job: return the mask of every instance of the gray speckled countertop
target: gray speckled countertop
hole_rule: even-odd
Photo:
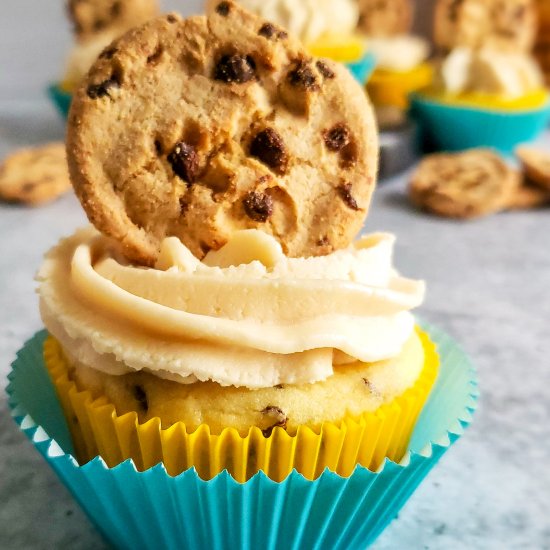
[[[390,231],[397,234],[396,263],[403,274],[428,280],[428,297],[420,313],[458,339],[477,365],[483,394],[471,429],[442,460],[373,547],[377,550],[406,549],[550,549],[550,469],[550,338],[550,209],[517,213],[506,213],[467,223],[430,218],[411,209],[404,196],[405,175],[379,186],[365,229]],[[5,396],[0,398],[0,548],[8,550],[45,548],[100,549],[106,546],[76,504],[9,417]],[[3,379],[18,348],[41,326],[32,278],[46,249],[86,220],[75,198],[67,196],[53,204],[37,209],[0,205],[0,374]],[[47,51],[33,48],[45,56],[40,65],[32,55],[13,58],[14,44],[9,32],[25,13],[39,4],[36,0],[12,2],[12,20],[0,19],[0,156],[21,145],[63,137],[63,126],[49,105],[40,96],[40,85],[54,70],[67,40],[62,34]],[[62,26],[60,9],[38,19]],[[54,5],[53,0],[40,0],[41,5]],[[46,36],[37,27],[33,37]]]

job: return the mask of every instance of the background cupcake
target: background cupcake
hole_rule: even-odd
[[[111,42],[129,29],[143,23],[159,13],[158,0],[68,0],[67,5],[67,12],[73,28],[75,44],[67,60],[67,67],[64,75],[60,83],[51,87],[50,94],[63,114],[67,113],[70,102],[70,96],[73,92],[98,56]]]
[[[534,2],[525,0],[488,1],[466,0],[458,4],[447,0],[440,0],[436,7],[434,32],[436,44],[440,49],[436,79],[433,87],[418,94],[414,102],[414,112],[422,123],[427,139],[434,148],[453,150],[482,146],[491,146],[509,154],[516,144],[534,139],[545,126],[550,115],[547,93],[544,89],[541,72],[531,52],[536,32],[536,18]]]
[[[412,0],[358,0],[360,14],[358,29],[367,36],[370,49],[376,59],[377,67],[367,86],[368,93],[375,107],[379,123],[382,129],[403,123],[409,103],[408,97],[409,93],[424,87],[432,82],[432,68],[426,61],[430,52],[430,47],[426,39],[411,34],[414,15],[414,4]]]

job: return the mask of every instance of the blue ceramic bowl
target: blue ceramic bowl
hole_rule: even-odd
[[[479,147],[488,147],[493,148],[509,156],[519,144],[533,141],[547,126],[550,120],[550,100],[537,109],[507,111],[486,109],[463,106],[454,106],[424,96],[420,93],[411,94],[411,114],[417,121],[420,127],[422,139],[428,150],[457,151]]]
[[[469,360],[453,340],[436,328],[424,327],[437,345],[441,360],[441,369],[435,386],[415,429],[408,452],[399,464],[387,460],[376,473],[357,465],[352,475],[345,479],[326,469],[316,481],[307,480],[294,470],[283,482],[276,483],[260,472],[244,483],[238,483],[225,471],[208,481],[202,480],[193,468],[171,478],[162,464],[139,473],[131,460],[109,469],[100,456],[80,467],[73,457],[70,435],[42,358],[42,348],[46,333],[41,331],[21,349],[9,377],[8,395],[13,418],[67,487],[99,530],[117,549],[163,549],[297,548],[365,549],[395,517],[420,483],[441,457],[460,436],[471,420],[478,393],[475,373]]]
[[[352,63],[347,63],[345,64],[352,74],[361,85],[365,85],[368,81],[374,70],[376,66],[376,58],[371,52],[367,51],[364,55],[359,61]]]
[[[63,90],[58,84],[53,84],[48,87],[47,92],[49,97],[63,118],[67,118],[71,103],[72,99],[72,94],[68,92]]]

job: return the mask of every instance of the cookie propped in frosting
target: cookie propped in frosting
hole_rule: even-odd
[[[243,10],[235,2],[220,2],[209,15],[182,20],[176,13],[158,18],[126,34],[102,53],[74,97],[68,123],[68,158],[73,185],[91,222],[102,232],[121,241],[130,260],[153,265],[164,237],[176,236],[199,258],[223,245],[236,230],[256,228],[276,237],[288,256],[315,256],[348,246],[362,226],[374,187],[378,163],[377,131],[369,102],[360,87],[342,65],[310,57],[300,43],[281,29]]]

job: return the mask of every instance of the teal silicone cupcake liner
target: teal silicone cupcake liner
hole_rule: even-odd
[[[47,92],[49,97],[62,117],[67,118],[72,99],[72,94],[60,88],[59,84],[53,84],[48,87]]]
[[[294,471],[281,483],[274,482],[261,472],[244,483],[238,483],[225,471],[208,481],[202,480],[192,468],[175,477],[169,476],[162,464],[139,473],[130,459],[114,468],[108,468],[100,456],[80,467],[73,457],[69,432],[42,358],[45,331],[36,334],[20,351],[12,367],[7,390],[13,418],[64,483],[105,538],[117,548],[128,549],[186,548],[192,550],[238,548],[297,549],[359,549],[368,546],[395,517],[425,476],[463,432],[471,420],[478,394],[475,372],[469,359],[451,338],[435,327],[424,327],[437,345],[441,360],[441,369],[436,385],[420,417],[407,454],[399,464],[387,460],[375,473],[358,465],[351,476],[343,478],[327,469],[313,482]]]
[[[376,66],[376,58],[372,53],[367,51],[363,57],[359,61],[352,63],[347,63],[345,64],[355,78],[360,84],[365,85],[368,81],[374,70]]]
[[[534,141],[547,126],[550,120],[550,100],[537,109],[507,111],[486,109],[463,106],[454,106],[425,97],[420,93],[411,94],[411,114],[417,121],[420,127],[423,141],[427,150],[456,151],[479,147],[488,147],[493,148],[506,155],[510,155],[518,144]]]

